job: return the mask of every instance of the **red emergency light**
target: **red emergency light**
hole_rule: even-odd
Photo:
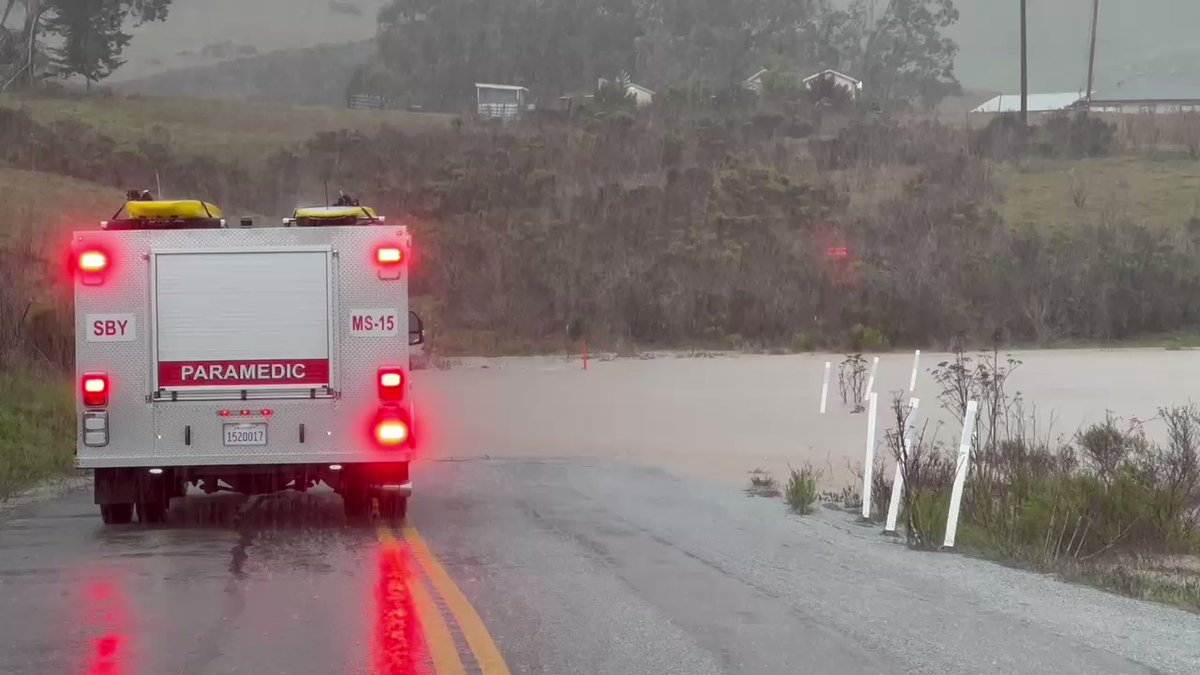
[[[385,246],[376,249],[376,259],[378,263],[385,265],[394,265],[403,262],[404,256],[403,248],[395,246]]]
[[[378,373],[377,384],[378,393],[380,400],[387,401],[400,401],[403,397],[404,391],[404,375],[402,369],[395,367],[385,367],[379,369]]]
[[[91,408],[107,406],[109,398],[109,381],[107,373],[87,373],[82,377],[81,387],[84,406]]]
[[[83,284],[93,286],[102,284],[110,264],[110,259],[106,252],[96,249],[86,249],[77,253],[73,261],[75,270]]]
[[[96,250],[89,250],[81,253],[78,258],[78,267],[80,271],[89,274],[99,274],[105,271],[108,266],[108,256],[104,252]]]

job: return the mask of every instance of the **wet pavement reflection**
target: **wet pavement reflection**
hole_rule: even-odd
[[[334,673],[384,675],[422,675],[433,672],[412,587],[419,583],[420,567],[401,536],[377,521],[350,523],[344,518],[340,499],[329,491],[248,497],[230,494],[196,495],[173,501],[165,525],[103,527],[87,493],[0,520],[0,590],[7,595],[0,617],[0,673],[78,673],[82,675],[158,675],[164,673]]]

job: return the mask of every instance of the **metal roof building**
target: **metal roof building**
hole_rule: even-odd
[[[1028,95],[1028,112],[1053,112],[1066,110],[1081,103],[1085,97],[1082,92],[1068,92],[1064,93],[1044,93]],[[1012,113],[1021,111],[1021,96],[1017,94],[1002,94],[973,109],[971,113]]]
[[[1200,74],[1154,74],[1135,77],[1093,94],[1092,109],[1101,112],[1145,113],[1160,112],[1190,112],[1200,110]]]

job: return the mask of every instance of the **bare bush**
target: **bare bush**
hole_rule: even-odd
[[[867,377],[867,368],[866,361],[862,354],[852,354],[846,356],[840,366],[838,378],[839,392],[844,404],[853,404],[853,413],[858,413],[864,410],[863,401]]]

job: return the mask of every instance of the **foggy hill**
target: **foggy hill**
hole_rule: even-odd
[[[312,92],[290,92],[292,85],[334,90],[333,83],[313,81],[346,72],[345,65],[360,56],[364,47],[326,45],[367,40],[375,35],[377,11],[388,0],[174,0],[168,21],[139,27],[126,54],[130,61],[112,78],[114,83],[172,70],[177,73],[134,83],[135,90],[177,94],[228,89],[232,98],[290,101],[298,97],[314,103]],[[1192,34],[1200,19],[1200,3],[1189,0],[1140,0],[1136,3],[1102,0],[1097,65],[1097,88],[1103,88],[1150,69],[1200,71],[1200,62],[1193,58],[1200,50],[1200,39]],[[1014,92],[1019,86],[1017,0],[955,0],[962,17],[948,33],[961,45],[955,71],[965,88]],[[1031,0],[1029,7],[1030,83],[1032,91],[1079,91],[1085,88],[1091,0]],[[190,69],[240,58],[239,65]],[[289,50],[265,60],[250,57],[278,50]],[[277,82],[270,74],[285,73]],[[306,48],[324,45],[319,51]]]
[[[256,56],[242,57],[210,65],[176,69],[114,84],[114,88],[124,93],[140,93],[168,96],[211,98],[257,102],[282,103],[293,105],[344,105],[346,98],[347,85],[357,68],[367,61],[374,51],[374,43],[368,40],[350,43],[321,45],[300,49],[287,49]]]
[[[133,40],[124,53],[127,62],[110,78],[111,83],[138,78],[174,69],[210,65],[231,59],[282,50],[296,50],[327,44],[357,42],[373,38],[376,32],[378,12],[386,0],[173,0],[166,22],[147,24],[133,29]]]

